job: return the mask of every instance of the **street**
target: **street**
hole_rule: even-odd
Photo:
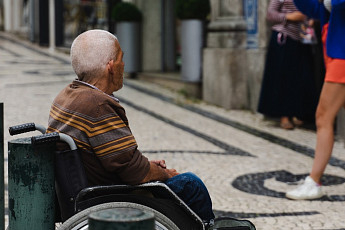
[[[274,230],[278,229],[289,230],[336,230],[345,229],[345,152],[344,143],[340,141],[335,142],[333,154],[323,179],[323,189],[328,195],[314,201],[293,201],[285,198],[285,192],[295,187],[296,182],[306,176],[311,168],[316,139],[315,131],[299,128],[289,131],[281,129],[272,121],[264,119],[262,115],[240,110],[227,110],[198,101],[187,100],[177,93],[153,84],[132,79],[125,79],[124,88],[115,93],[126,110],[130,126],[141,151],[150,159],[165,159],[168,167],[176,169],[180,172],[192,172],[198,175],[205,183],[211,195],[216,216],[229,216],[252,221],[257,229]],[[5,152],[5,164],[7,157],[7,142],[18,137],[11,137],[7,131],[8,127],[24,123],[33,122],[46,126],[51,104],[57,94],[76,77],[69,62],[69,56],[61,52],[51,52],[47,49],[18,38],[11,34],[0,32],[0,102],[4,102]],[[33,132],[19,136],[32,136]],[[8,204],[6,199],[6,209]]]

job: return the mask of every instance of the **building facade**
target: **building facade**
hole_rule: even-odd
[[[204,42],[202,54],[202,79],[194,85],[200,88],[200,96],[202,100],[229,109],[244,109],[256,112],[259,96],[266,52],[270,31],[270,27],[266,20],[266,11],[270,0],[210,0],[211,6],[211,13],[205,25]],[[69,47],[73,39],[80,33],[88,29],[99,28],[108,30],[116,33],[114,21],[110,18],[112,6],[120,1],[113,0],[0,0],[0,28],[10,32],[18,33],[32,41],[44,45]],[[180,60],[181,46],[180,36],[181,32],[181,22],[175,17],[175,0],[123,0],[134,3],[143,13],[143,20],[141,26],[142,47],[141,54],[141,72],[165,76],[164,73],[174,73],[174,77],[179,76],[181,64]],[[345,113],[342,109],[339,115],[337,125],[338,134],[345,136]],[[54,17],[48,17],[53,13]]]

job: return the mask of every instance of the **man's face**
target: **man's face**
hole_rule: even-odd
[[[122,88],[123,84],[123,79],[124,67],[123,56],[124,54],[122,50],[118,41],[116,39],[115,44],[115,48],[117,51],[117,56],[115,60],[114,61],[114,77],[113,82],[115,90],[116,91]]]

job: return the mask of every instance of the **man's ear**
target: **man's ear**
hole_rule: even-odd
[[[114,60],[112,60],[108,62],[107,67],[108,72],[112,74],[114,73]]]

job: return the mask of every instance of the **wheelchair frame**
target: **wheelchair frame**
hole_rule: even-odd
[[[100,186],[88,187],[87,182],[86,175],[84,171],[78,151],[73,139],[69,136],[61,133],[53,133],[45,134],[46,130],[43,126],[28,123],[21,125],[9,127],[9,131],[11,135],[15,135],[36,130],[40,131],[42,135],[31,137],[32,145],[54,144],[58,141],[66,142],[70,146],[70,151],[55,151],[56,162],[55,173],[55,188],[58,202],[56,204],[60,212],[63,223],[58,229],[86,229],[87,222],[86,221],[87,215],[96,210],[104,209],[112,207],[134,207],[151,211],[155,213],[156,225],[156,229],[179,230],[204,230],[205,226],[201,219],[165,184],[161,182],[151,182],[138,185],[118,185]],[[66,177],[76,178],[73,182],[66,181]],[[58,222],[59,218],[55,220]]]

